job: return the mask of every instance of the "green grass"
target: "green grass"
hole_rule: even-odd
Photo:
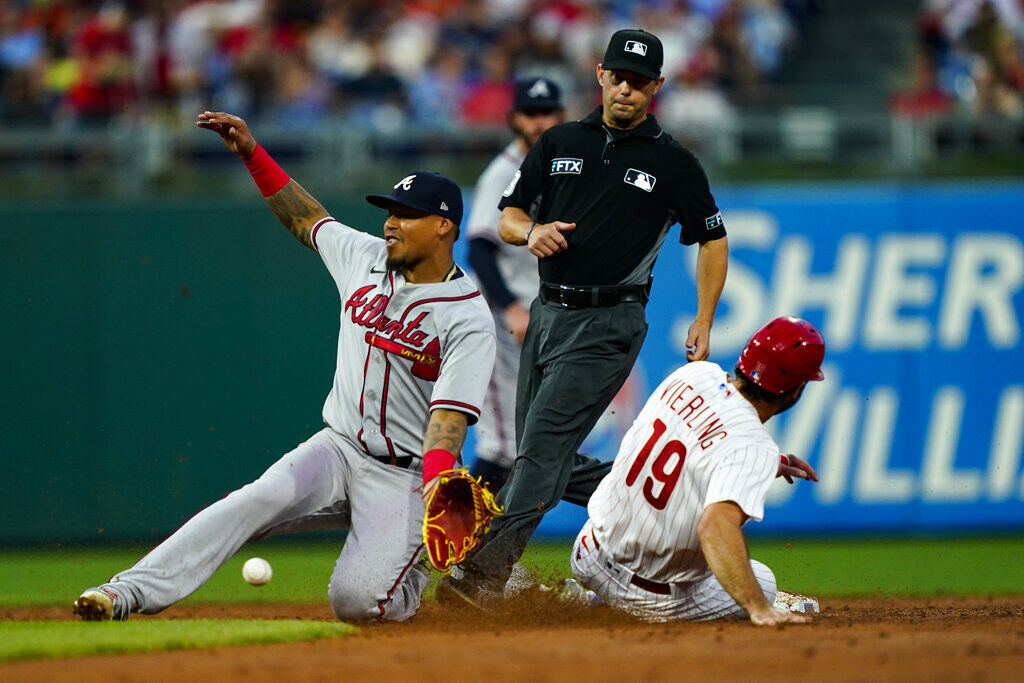
[[[797,591],[834,596],[879,595],[961,595],[1024,594],[1024,538],[851,539],[829,540],[798,538],[789,543],[774,539],[756,539],[751,542],[751,555],[774,569],[780,585]],[[327,584],[340,548],[326,544],[287,544],[270,542],[246,548],[222,568],[209,583],[187,600],[192,603],[272,604],[279,603],[327,604]],[[7,607],[56,605],[69,606],[83,589],[100,583],[113,574],[132,565],[147,549],[135,548],[0,550],[0,605]],[[544,579],[568,576],[569,543],[532,543],[523,560]],[[255,589],[241,580],[241,564],[253,555],[267,558],[274,568],[274,578],[269,585]]]
[[[0,622],[0,662],[20,659],[69,657],[96,654],[112,654],[274,643],[313,640],[345,636],[357,632],[353,626],[338,622],[283,620],[203,620],[143,620],[122,622]]]

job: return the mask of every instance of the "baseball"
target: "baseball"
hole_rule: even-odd
[[[270,582],[273,573],[271,565],[264,558],[254,557],[246,561],[242,568],[242,575],[244,580],[251,585],[256,586],[261,586]]]

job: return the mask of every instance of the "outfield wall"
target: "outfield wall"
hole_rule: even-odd
[[[315,255],[299,247],[256,199],[252,202],[92,206],[0,206],[0,347],[7,366],[0,406],[3,416],[1,507],[5,521],[0,543],[157,538],[172,530],[196,510],[256,476],[280,455],[317,429],[334,362],[338,309],[336,290]],[[718,191],[733,250],[729,279],[713,337],[714,360],[730,366],[745,339],[762,321],[779,312],[802,315],[821,327],[828,345],[825,382],[810,387],[803,401],[772,429],[785,450],[806,455],[822,474],[821,484],[776,490],[760,531],[895,531],[1024,528],[1024,357],[1020,350],[1024,302],[1024,184],[991,185],[737,188]],[[590,449],[609,458],[648,390],[676,365],[694,306],[692,250],[679,247],[674,230],[659,260],[649,315],[651,327],[638,370],[590,441]],[[357,202],[327,201],[332,212],[358,226],[380,227],[381,214]],[[549,515],[541,530],[549,534],[575,533],[584,511],[564,503]]]

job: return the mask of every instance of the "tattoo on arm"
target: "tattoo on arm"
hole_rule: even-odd
[[[322,205],[310,195],[294,180],[290,180],[281,190],[266,199],[268,206],[280,222],[302,243],[313,250],[310,232],[316,222],[329,215]]]
[[[456,411],[441,409],[432,410],[423,443],[423,451],[426,452],[433,449],[444,449],[458,456],[461,451],[468,429],[468,422],[466,414]]]

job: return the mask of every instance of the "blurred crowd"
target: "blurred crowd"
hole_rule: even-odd
[[[639,26],[655,33],[664,41],[666,87],[657,103],[659,117],[675,125],[720,121],[776,77],[818,0],[105,0],[101,2],[67,2],[60,0],[0,0],[0,121],[6,126],[24,124],[66,127],[104,125],[119,117],[162,117],[177,121],[210,107],[287,125],[305,125],[343,116],[348,125],[388,131],[415,127],[442,129],[474,125],[503,125],[511,100],[511,79],[518,75],[545,74],[564,85],[572,114],[583,113],[599,101],[593,73],[612,31]],[[998,50],[993,38],[977,36],[978,50]],[[952,45],[962,42],[966,28]]]
[[[993,115],[1017,120],[1024,117],[1024,0],[926,0],[918,18],[916,47],[907,89],[896,94],[892,102],[894,111],[905,116],[920,118],[959,110],[974,114]]]

